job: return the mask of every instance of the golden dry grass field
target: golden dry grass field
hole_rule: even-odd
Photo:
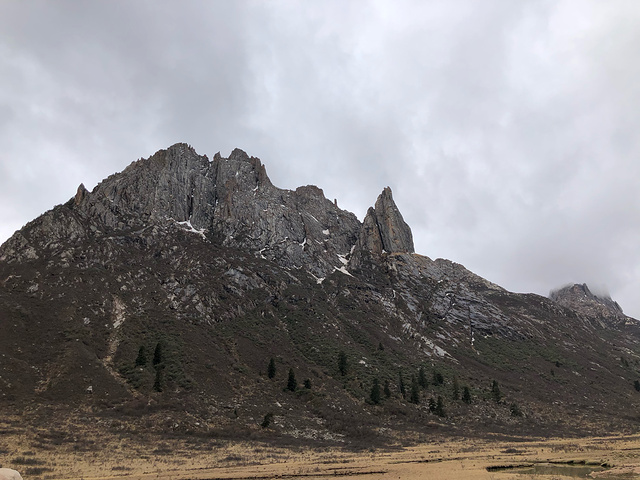
[[[577,439],[513,439],[506,441],[498,439],[454,438],[435,437],[427,442],[407,447],[396,446],[355,451],[337,447],[281,446],[260,442],[242,442],[205,438],[167,438],[135,433],[124,435],[94,433],[89,429],[75,430],[71,425],[66,435],[43,428],[21,429],[18,419],[5,420],[0,422],[0,465],[19,470],[25,479],[102,479],[125,480],[178,479],[242,479],[307,478],[319,480],[340,477],[366,480],[399,479],[487,479],[504,480],[527,479],[564,479],[586,474],[585,466],[605,464],[612,467],[585,478],[618,479],[640,478],[640,436],[619,436]],[[539,472],[492,468],[531,464],[553,466],[552,471],[541,468]]]

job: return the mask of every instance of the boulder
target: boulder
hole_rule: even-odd
[[[0,480],[23,480],[23,478],[19,472],[15,470],[8,468],[0,468]]]

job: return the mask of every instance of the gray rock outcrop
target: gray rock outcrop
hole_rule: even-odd
[[[580,315],[589,319],[604,322],[603,324],[624,322],[629,318],[624,314],[622,309],[617,302],[613,300],[607,295],[600,296],[593,293],[586,284],[575,284],[566,286],[550,292],[549,298],[562,306],[572,309]]]
[[[378,257],[384,253],[414,253],[414,244],[411,230],[404,220],[393,199],[391,189],[387,186],[378,197],[374,207],[369,208],[363,222],[354,251],[352,262],[353,266],[361,266],[365,258],[370,256]]]
[[[272,184],[261,161],[236,148],[227,159],[217,153],[212,160],[198,154],[187,144],[176,144],[149,157],[134,162],[122,172],[110,176],[89,192],[81,184],[75,196],[67,205],[72,208],[73,214],[65,213],[71,220],[63,222],[55,220],[62,213],[54,209],[35,221],[58,227],[33,230],[50,236],[50,242],[56,242],[56,238],[83,237],[88,228],[106,235],[109,231],[124,232],[140,232],[155,226],[173,225],[202,235],[203,240],[252,251],[259,257],[271,260],[288,268],[304,268],[319,279],[344,266],[344,259],[357,241],[360,223],[353,213],[342,210],[326,198],[320,188],[313,186],[300,187],[294,191],[279,189]],[[15,252],[29,252],[29,239],[18,234],[5,245],[6,258],[16,258]]]

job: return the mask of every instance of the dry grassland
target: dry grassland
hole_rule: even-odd
[[[588,478],[640,478],[640,436],[575,439],[518,439],[507,442],[495,439],[455,439],[437,438],[417,446],[357,451],[334,447],[315,448],[303,447],[284,447],[255,442],[236,442],[206,438],[169,439],[138,435],[93,434],[87,431],[70,435],[42,430],[25,432],[16,427],[15,421],[10,428],[6,422],[0,433],[0,465],[21,471],[25,479],[102,479],[125,480],[178,479],[236,479],[307,478],[318,480],[340,477],[366,480],[391,479],[484,479],[509,480],[530,478],[545,479],[574,478],[558,474],[537,476],[512,470],[490,471],[486,467],[522,465],[540,462],[608,463],[614,468]]]

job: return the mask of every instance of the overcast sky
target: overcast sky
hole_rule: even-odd
[[[629,316],[640,317],[640,1],[588,1],[503,0],[331,1],[41,1],[3,0],[0,4],[0,243],[36,216],[72,197],[81,181],[89,188],[138,159],[180,141],[191,144],[200,154],[229,153],[235,146],[262,160],[274,184],[285,189],[313,183],[361,219],[385,186],[391,187],[400,210],[412,228],[417,251],[432,258],[449,258],[511,291],[543,293],[568,283],[584,283],[609,292]]]

